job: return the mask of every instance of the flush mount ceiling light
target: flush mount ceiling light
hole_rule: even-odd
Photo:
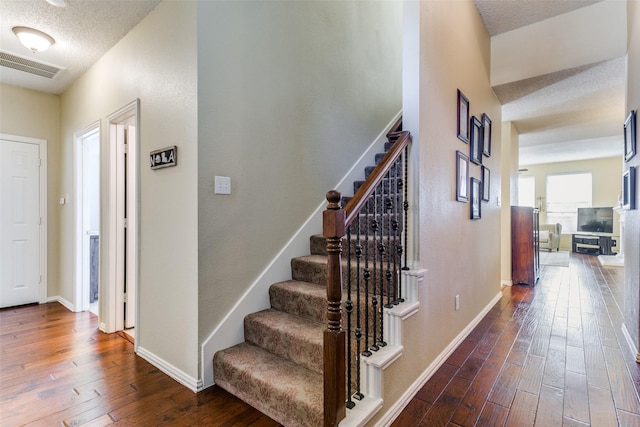
[[[42,52],[46,50],[55,43],[55,40],[47,34],[32,28],[19,26],[12,29],[14,33],[20,42],[22,44],[33,52]]]
[[[66,7],[66,1],[64,0],[46,0],[48,3],[54,6],[59,7]]]

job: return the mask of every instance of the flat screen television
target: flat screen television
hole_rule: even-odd
[[[577,231],[586,232],[590,232],[613,233],[613,207],[593,207],[591,208],[577,208]]]

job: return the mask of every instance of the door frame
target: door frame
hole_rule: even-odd
[[[21,143],[26,143],[38,145],[40,158],[39,181],[39,197],[40,221],[39,234],[40,246],[39,250],[40,256],[40,268],[41,278],[40,282],[39,303],[42,304],[47,302],[48,277],[47,264],[48,257],[47,242],[48,219],[47,198],[48,192],[47,181],[47,165],[48,161],[47,144],[47,140],[29,137],[0,133],[0,139]]]
[[[75,197],[76,203],[74,212],[75,234],[75,261],[74,311],[76,312],[89,310],[89,295],[85,288],[84,283],[85,270],[84,247],[83,241],[84,237],[84,228],[83,224],[84,214],[83,170],[84,163],[83,150],[83,141],[84,137],[91,133],[97,132],[102,140],[100,121],[96,121],[75,134],[74,137],[74,181]]]
[[[108,202],[108,210],[105,220],[108,221],[107,247],[104,252],[105,245],[101,238],[101,265],[106,267],[108,276],[106,281],[107,285],[100,289],[105,292],[101,303],[104,310],[104,322],[101,322],[101,328],[108,333],[124,330],[124,284],[122,279],[124,272],[124,260],[121,256],[124,246],[122,235],[119,231],[124,227],[124,221],[121,217],[124,207],[117,201],[122,197],[121,178],[117,175],[121,172],[122,162],[118,159],[123,150],[117,146],[117,127],[131,122],[135,128],[135,137],[132,144],[128,149],[129,164],[128,177],[128,198],[131,202],[128,207],[130,216],[127,226],[128,230],[128,260],[134,261],[126,263],[135,283],[133,295],[135,311],[135,325],[134,350],[137,350],[139,329],[138,324],[138,300],[137,295],[139,291],[139,243],[138,227],[139,217],[139,166],[138,161],[140,122],[139,99],[136,100],[107,116],[109,149],[109,160],[107,186]],[[101,224],[106,225],[101,217]]]

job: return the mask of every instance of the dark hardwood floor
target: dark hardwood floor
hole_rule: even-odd
[[[620,308],[623,301],[623,269],[615,267],[602,267],[595,256],[571,254],[569,267],[542,266],[542,275],[536,287],[514,286],[503,291],[504,296],[424,386],[394,422],[393,426],[572,426],[640,426],[640,368],[627,345],[621,329],[622,319]]]
[[[626,345],[621,329],[622,268],[602,268],[595,257],[572,254],[570,267],[544,267],[539,284],[534,288],[515,286],[504,290],[504,296],[418,393],[392,425],[401,427],[422,426],[640,426],[640,367]],[[215,386],[195,394],[134,354],[132,344],[117,334],[102,334],[97,331],[97,318],[89,313],[72,313],[56,303],[0,310],[0,426],[111,426],[277,426],[277,423]]]
[[[97,331],[97,318],[88,312],[72,313],[57,302],[0,310],[0,426],[111,426],[279,426],[276,422],[219,388],[214,386],[196,394],[169,377],[147,362],[133,353],[133,344],[117,334],[104,334]]]

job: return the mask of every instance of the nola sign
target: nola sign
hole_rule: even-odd
[[[150,163],[151,169],[158,169],[177,165],[177,146],[168,147],[150,152]]]

